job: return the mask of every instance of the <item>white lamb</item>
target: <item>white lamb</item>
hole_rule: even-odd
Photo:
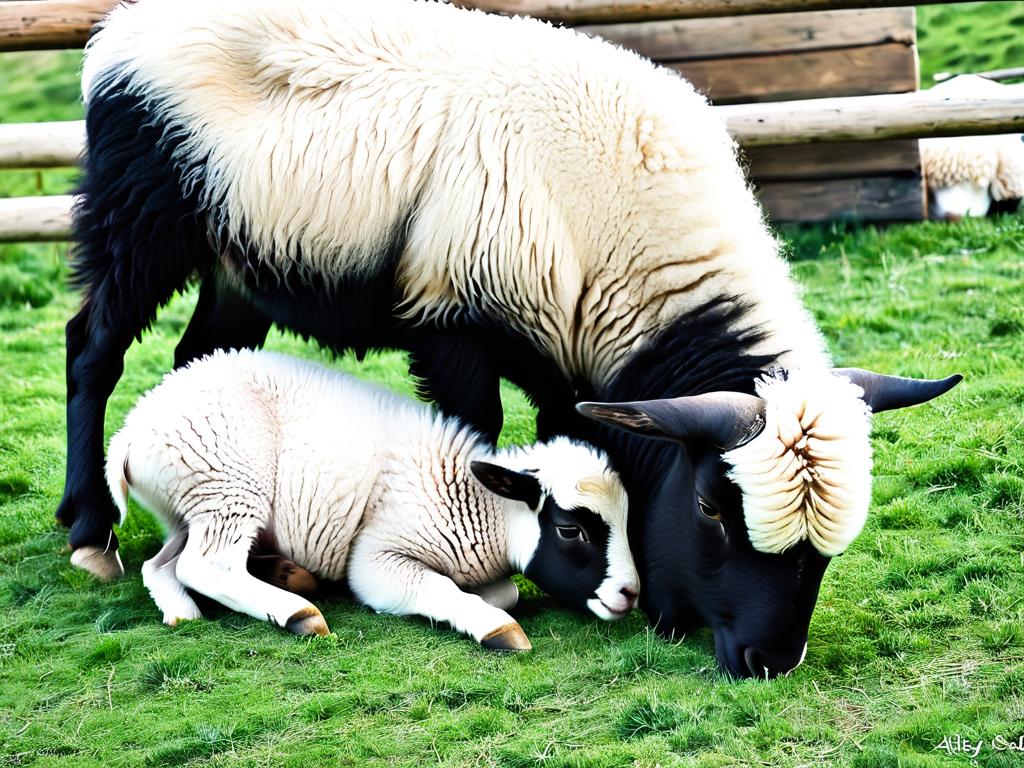
[[[330,632],[320,611],[306,599],[259,580],[245,569],[255,537],[270,538],[280,553],[322,578],[347,579],[356,598],[380,612],[445,621],[489,648],[530,649],[530,642],[507,610],[516,604],[519,592],[507,576],[520,570],[553,596],[610,620],[624,616],[634,607],[640,586],[626,537],[627,497],[618,478],[598,451],[563,438],[525,448],[492,451],[471,430],[423,405],[315,364],[261,351],[217,353],[172,373],[139,401],[111,442],[106,469],[108,483],[124,519],[129,494],[167,523],[168,535],[162,551],[142,565],[143,579],[168,624],[202,616],[186,586],[233,609],[306,635]]]

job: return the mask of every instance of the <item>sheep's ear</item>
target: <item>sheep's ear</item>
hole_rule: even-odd
[[[541,486],[537,478],[530,474],[516,471],[492,463],[481,461],[473,461],[470,466],[472,473],[484,486],[494,493],[503,497],[522,502],[534,510],[539,506],[541,494]]]

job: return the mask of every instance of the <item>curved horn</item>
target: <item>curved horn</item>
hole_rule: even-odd
[[[941,380],[914,379],[884,375],[857,368],[834,368],[835,373],[846,378],[864,390],[863,399],[875,413],[883,411],[913,406],[929,401],[945,393],[962,381],[963,376],[958,373]]]
[[[724,452],[747,442],[761,432],[764,425],[765,402],[756,396],[732,392],[715,392],[696,396],[620,403],[580,402],[576,407],[577,411],[588,418],[648,437],[683,442],[694,440],[707,441]]]

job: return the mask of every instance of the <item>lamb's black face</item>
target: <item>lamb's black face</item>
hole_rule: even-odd
[[[479,481],[492,492],[523,505],[515,514],[536,516],[526,524],[517,526],[509,545],[520,553],[517,557],[525,575],[551,596],[575,608],[588,610],[606,620],[618,619],[629,613],[635,606],[640,587],[627,535],[626,496],[617,478],[593,476],[579,479],[566,467],[518,472],[491,463],[476,461],[470,467]],[[565,456],[565,448],[553,443],[538,449]],[[541,485],[537,474],[547,475],[549,484]],[[571,499],[574,503],[558,503],[560,499]],[[569,451],[586,451],[570,446]],[[601,471],[608,469],[602,462]]]
[[[609,526],[595,513],[584,508],[562,509],[550,495],[545,499],[538,517],[540,533],[537,549],[523,573],[548,594],[576,608],[586,609],[589,600],[594,599],[608,572],[608,544],[610,536]]]
[[[667,446],[670,455],[663,476],[636,516],[644,528],[638,535],[644,551],[637,561],[646,564],[641,576],[647,587],[642,605],[661,634],[677,635],[707,624],[714,634],[716,658],[722,667],[736,677],[769,677],[790,671],[802,661],[806,646],[808,629],[821,581],[829,561],[805,541],[780,554],[767,554],[753,550],[745,529],[740,492],[725,476],[725,467],[717,454],[692,457],[684,446]]]

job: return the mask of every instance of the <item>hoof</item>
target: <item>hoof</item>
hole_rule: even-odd
[[[330,631],[320,611],[313,606],[299,610],[289,618],[286,624],[286,630],[299,635],[314,635],[325,636],[329,635]]]
[[[95,546],[82,546],[72,552],[70,560],[72,564],[89,572],[102,581],[108,582],[120,578],[125,572],[117,549],[111,549],[105,550]]]
[[[484,636],[480,642],[483,647],[493,650],[519,650],[524,651],[532,649],[532,644],[519,624],[512,622],[501,626]]]
[[[278,555],[249,556],[249,571],[259,579],[292,593],[303,595],[310,595],[315,593],[319,585],[319,581],[311,572],[282,556]]]

